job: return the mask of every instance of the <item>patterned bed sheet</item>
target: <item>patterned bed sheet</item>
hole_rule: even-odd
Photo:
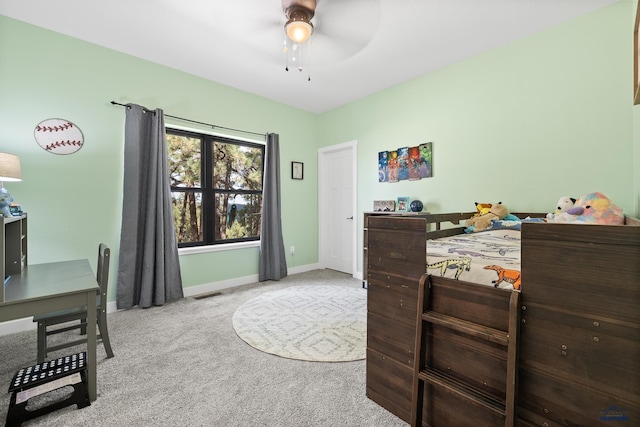
[[[511,289],[519,289],[520,285],[521,241],[521,232],[514,230],[494,230],[470,234],[463,234],[437,239],[431,239],[427,241],[426,272],[431,274],[485,285]]]

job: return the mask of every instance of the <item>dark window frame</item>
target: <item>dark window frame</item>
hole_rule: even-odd
[[[183,136],[200,140],[200,148],[201,164],[200,179],[201,187],[170,187],[171,193],[200,193],[201,197],[202,223],[202,241],[178,243],[179,248],[211,246],[218,246],[242,242],[260,241],[260,236],[236,238],[217,240],[215,236],[216,227],[220,220],[217,215],[215,203],[217,195],[226,194],[257,195],[262,196],[264,177],[265,144],[238,139],[226,136],[221,136],[194,130],[188,130],[166,126],[165,130],[166,134]],[[213,187],[214,167],[213,156],[215,142],[219,142],[252,148],[260,150],[262,167],[260,189],[256,190],[232,189],[219,189]]]

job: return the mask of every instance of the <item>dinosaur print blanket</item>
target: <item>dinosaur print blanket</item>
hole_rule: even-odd
[[[501,288],[520,289],[520,248],[521,244],[520,231],[512,230],[495,230],[479,233],[458,235],[444,238],[427,240],[426,272],[432,274]]]

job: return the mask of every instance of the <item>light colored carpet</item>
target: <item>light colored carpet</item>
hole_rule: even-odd
[[[140,426],[181,427],[185,426],[264,427],[407,427],[406,423],[365,397],[366,360],[341,363],[319,363],[283,358],[256,350],[237,337],[232,325],[232,314],[243,304],[264,293],[293,286],[338,285],[361,289],[361,282],[347,275],[327,270],[316,270],[289,276],[280,281],[249,285],[206,299],[187,298],[161,307],[120,311],[108,315],[110,337],[116,357],[107,359],[102,345],[98,349],[98,399],[88,407],[79,410],[72,406],[24,424],[23,426],[72,427],[98,426],[103,427]],[[6,391],[12,376],[19,368],[34,364],[36,356],[36,335],[34,330],[0,337],[0,387],[5,387],[4,399],[0,391],[0,426],[4,421],[10,395]],[[71,353],[75,349],[65,349],[50,355],[54,357]]]
[[[344,362],[364,359],[366,355],[366,328],[367,302],[365,289],[334,285],[312,285],[308,286],[298,286],[267,292],[245,303],[237,309],[233,316],[233,326],[238,336],[248,344],[259,350],[286,358],[310,361],[329,362]]]

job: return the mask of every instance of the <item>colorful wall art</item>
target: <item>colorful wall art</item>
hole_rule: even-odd
[[[424,178],[433,177],[432,142],[427,142],[414,147],[405,147],[390,151],[383,151],[378,153],[378,174],[379,182],[397,182],[403,180],[418,180]]]

